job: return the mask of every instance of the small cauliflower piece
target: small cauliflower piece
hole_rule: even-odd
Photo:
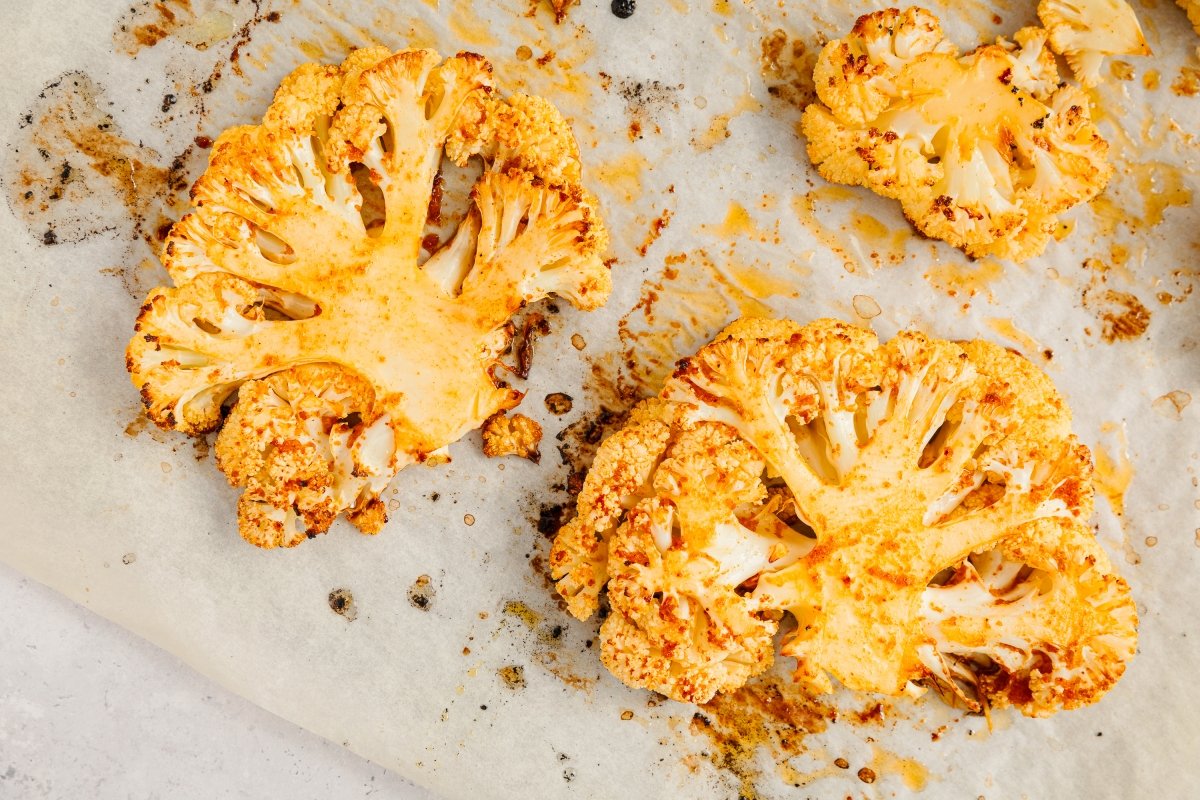
[[[1197,34],[1200,34],[1200,0],[1176,0],[1177,4],[1186,11],[1188,18]]]
[[[1100,193],[1111,175],[1106,144],[1091,121],[1086,97],[1076,89],[1062,85],[1043,30],[1027,28],[1015,34],[1015,42],[984,45],[960,57],[942,37],[939,21],[924,9],[888,10],[861,16],[849,36],[829,42],[822,50],[813,73],[818,100],[806,108],[801,122],[809,156],[822,176],[833,182],[867,187],[876,193],[899,201],[906,217],[925,235],[943,240],[976,257],[991,255],[1021,261],[1041,253],[1057,226],[1058,215]]]
[[[502,410],[487,419],[481,430],[484,454],[492,458],[513,455],[538,463],[540,459],[539,447],[543,432],[540,424],[525,415],[516,414],[509,418]]]
[[[497,95],[489,62],[469,52],[444,60],[431,50],[356,49],[341,66],[304,65],[285,78],[260,125],[230,128],[216,140],[208,167],[191,190],[194,209],[171,229],[162,256],[174,286],[153,289],[143,306],[127,351],[127,367],[152,419],[161,426],[196,435],[219,428],[237,393],[218,443],[218,464],[234,485],[245,488],[238,512],[241,534],[259,546],[291,546],[324,531],[342,511],[365,532],[376,533],[387,518],[377,496],[399,469],[411,463],[444,461],[446,446],[521,400],[522,394],[494,377],[512,334],[508,319],[522,306],[554,293],[587,310],[604,304],[612,285],[601,257],[608,239],[593,196],[580,184],[579,152],[569,127],[552,105],[538,97]],[[476,157],[485,167],[471,194],[472,206],[453,236],[421,264],[422,236],[443,155],[461,166]],[[366,211],[355,176],[367,176],[382,196],[382,221]],[[527,442],[533,431],[520,422],[512,432]]]
[[[1146,56],[1152,53],[1146,41],[1133,8],[1124,0],[1040,0],[1036,12],[1047,32],[1051,48],[1066,59],[1076,79],[1084,86],[1094,86],[1100,82],[1100,71],[1105,55],[1129,55]]]
[[[795,677],[815,692],[831,691],[834,678],[850,689],[896,695],[931,685],[951,701],[975,710],[1011,705],[1034,717],[1094,702],[1118,680],[1136,647],[1136,615],[1127,584],[1116,574],[1086,524],[1093,511],[1090,452],[1071,435],[1069,411],[1047,376],[1024,358],[987,342],[952,343],[909,331],[882,345],[865,329],[826,319],[802,326],[787,321],[752,319],[736,322],[694,356],[683,360],[658,397],[637,408],[629,425],[603,443],[578,501],[580,514],[559,532],[551,557],[552,574],[573,615],[585,618],[595,610],[606,580],[610,612],[601,629],[601,658],[622,681],[689,702],[705,703],[717,692],[734,690],[772,664],[774,636],[785,614],[796,618],[780,652],[796,660]]]

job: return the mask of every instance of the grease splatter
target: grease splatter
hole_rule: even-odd
[[[346,588],[336,588],[329,593],[328,598],[329,607],[337,614],[343,617],[348,621],[353,621],[358,617],[358,612],[354,597],[351,591]]]
[[[408,590],[408,598],[410,605],[420,611],[428,612],[436,595],[436,589],[433,585],[431,577],[425,573],[417,577]]]

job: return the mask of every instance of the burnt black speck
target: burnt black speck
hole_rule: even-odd
[[[611,4],[611,10],[614,15],[621,19],[626,19],[632,16],[636,9],[636,4],[635,0],[613,0]]]

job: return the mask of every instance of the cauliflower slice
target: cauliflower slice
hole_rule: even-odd
[[[1038,16],[1047,31],[1051,48],[1066,59],[1076,79],[1084,86],[1093,86],[1100,82],[1100,71],[1105,55],[1134,55],[1145,56],[1153,54],[1147,44],[1134,10],[1125,0],[1040,0],[1037,9]]]
[[[1107,146],[1090,119],[1087,100],[1077,89],[1061,86],[1044,30],[1024,29],[1016,34],[1014,43],[998,42],[959,56],[942,40],[937,20],[926,11],[890,9],[861,17],[849,36],[826,44],[813,74],[819,101],[808,106],[801,121],[809,155],[822,176],[833,182],[864,186],[881,195],[899,201],[907,218],[925,235],[944,240],[976,257],[992,255],[1020,261],[1041,253],[1056,227],[1058,215],[1101,192],[1111,175]]]
[[[1200,34],[1200,0],[1176,0],[1177,4],[1186,11],[1188,18],[1197,34]]]
[[[1136,618],[1128,587],[1115,573],[1084,523],[1093,511],[1090,454],[1070,433],[1070,412],[1047,376],[1024,358],[987,342],[953,343],[906,331],[882,346],[868,330],[826,319],[804,326],[782,320],[740,320],[679,367],[658,398],[640,407],[633,422],[603,443],[579,499],[580,516],[560,530],[552,559],[553,576],[576,617],[592,613],[605,580],[612,612],[602,627],[602,659],[621,680],[691,702],[706,702],[715,692],[733,690],[771,664],[773,638],[785,613],[797,620],[780,653],[796,659],[796,678],[815,691],[830,691],[833,677],[852,690],[899,694],[925,683],[971,708],[1010,705],[1037,717],[1096,701],[1119,678],[1136,645]]]
[[[192,189],[193,210],[171,229],[162,257],[175,286],[154,289],[144,304],[127,351],[127,367],[153,421],[193,435],[217,429],[236,391],[234,409],[218,441],[219,465],[234,484],[246,488],[239,510],[240,533],[258,546],[290,546],[325,530],[342,510],[366,532],[376,532],[386,519],[377,497],[398,468],[443,455],[445,446],[520,401],[522,395],[493,376],[511,336],[508,320],[522,305],[555,293],[588,310],[604,303],[612,285],[601,256],[608,239],[593,196],[581,186],[578,151],[568,125],[547,101],[519,95],[505,101],[494,90],[490,63],[468,52],[443,60],[433,51],[371,48],[354,51],[341,66],[304,65],[285,78],[261,124],[230,129],[217,140],[207,169]],[[419,259],[433,185],[444,153],[461,166],[477,156],[486,168],[472,191],[473,206],[455,235],[422,264]],[[383,223],[366,228],[355,175],[365,172],[383,196]]]

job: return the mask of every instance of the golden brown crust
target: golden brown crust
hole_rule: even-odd
[[[1112,174],[1105,142],[1091,121],[1088,100],[1078,89],[1059,83],[1054,57],[1046,45],[1046,31],[1029,28],[1017,32],[1014,43],[986,44],[960,57],[943,37],[937,20],[927,10],[878,11],[860,18],[851,33],[824,46],[813,72],[818,101],[806,107],[802,121],[809,157],[822,176],[833,182],[861,186],[900,202],[904,214],[925,236],[944,240],[976,257],[991,255],[1020,261],[1040,253],[1056,228],[1058,214],[1099,194]]]
[[[171,229],[162,256],[175,286],[154,289],[141,310],[126,363],[152,420],[193,435],[219,428],[228,402],[242,386],[229,429],[220,439],[221,467],[248,493],[239,507],[243,536],[263,546],[295,545],[346,510],[363,531],[378,531],[386,518],[375,498],[398,468],[437,457],[445,446],[521,400],[521,394],[492,377],[508,341],[508,317],[525,304],[554,293],[587,310],[603,305],[611,289],[611,277],[600,257],[608,239],[593,198],[580,184],[579,152],[566,121],[546,100],[521,95],[505,101],[494,92],[491,64],[471,52],[444,60],[434,51],[369,48],[353,51],[341,66],[302,65],[283,81],[261,124],[228,129],[215,142],[207,170],[192,187],[193,210]],[[323,441],[334,422],[292,422],[292,439],[263,446],[264,432],[244,430],[244,420],[261,416],[271,375],[284,374],[290,386],[319,363],[323,380],[362,384],[372,398],[333,445]],[[454,236],[421,265],[418,261],[434,183],[443,151],[460,160],[478,154],[488,167],[472,193],[474,205]],[[367,229],[356,177],[365,173],[382,195],[382,222]],[[317,502],[302,499],[319,492],[315,474],[321,461],[348,467],[339,490]],[[264,452],[280,464],[292,458],[289,474],[264,478],[247,464]]]
[[[499,412],[486,420],[481,430],[484,454],[492,458],[513,455],[530,460],[536,463],[540,460],[539,447],[543,432],[539,423],[524,415],[516,414],[511,417],[506,416],[505,412]]]
[[[952,343],[909,331],[881,345],[869,331],[828,319],[807,325],[755,320],[737,322],[677,368],[658,399],[640,406],[630,424],[603,443],[579,499],[580,516],[560,531],[551,559],[560,590],[577,616],[591,612],[606,579],[611,613],[602,630],[601,658],[621,680],[694,703],[738,686],[771,664],[773,636],[784,612],[799,622],[780,652],[797,660],[796,677],[818,691],[830,690],[832,676],[851,689],[896,694],[926,681],[968,707],[1011,704],[1036,717],[1096,700],[1117,681],[1136,644],[1136,617],[1126,584],[1115,574],[1085,524],[1092,512],[1090,453],[1071,436],[1069,411],[1047,376],[1022,357],[989,342]]]

